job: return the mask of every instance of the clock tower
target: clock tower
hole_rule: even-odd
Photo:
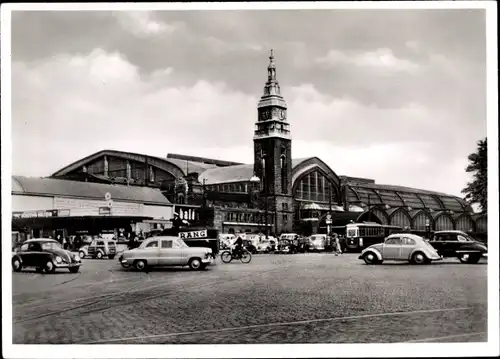
[[[258,118],[255,125],[254,140],[254,173],[260,178],[262,195],[268,206],[270,211],[274,212],[275,228],[271,231],[280,233],[292,231],[293,213],[293,203],[291,183],[292,179],[291,139],[290,126],[287,120],[287,105],[281,94],[279,84],[276,78],[276,67],[274,61],[273,51],[271,49],[270,61],[268,67],[268,78],[264,88],[263,94],[258,104]]]

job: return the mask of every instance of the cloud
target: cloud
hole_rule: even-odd
[[[179,23],[175,24],[169,24],[165,22],[153,19],[153,14],[149,11],[120,11],[114,13],[114,14],[122,28],[138,37],[146,37],[164,34],[171,34],[180,27]]]
[[[221,81],[210,81],[200,78],[191,85],[179,85],[173,78],[177,69],[169,67],[144,75],[120,53],[96,49],[87,54],[75,56],[64,54],[28,65],[14,61],[12,70],[13,86],[13,173],[27,175],[48,175],[67,164],[105,148],[150,154],[162,157],[171,152],[251,163],[253,159],[252,142],[258,95],[252,96],[239,91]],[[450,120],[446,116],[417,104],[397,109],[386,109],[361,104],[353,98],[335,97],[319,91],[311,84],[292,87],[283,87],[282,91],[289,104],[289,120],[292,129],[294,157],[319,156],[339,174],[375,178],[378,182],[405,185],[457,193],[466,181],[464,177],[465,156],[457,157],[457,152],[465,151],[459,136],[452,145],[441,146],[435,142],[454,135],[445,124]],[[447,178],[444,182],[436,183],[436,178]]]
[[[350,64],[361,67],[366,67],[374,69],[380,69],[394,71],[416,72],[419,68],[419,65],[407,60],[395,57],[391,49],[385,48],[380,48],[376,50],[360,53],[355,53],[353,52],[347,53],[336,50],[331,50],[324,56],[317,58],[315,62],[320,65],[324,65],[328,67],[333,67],[340,64]]]

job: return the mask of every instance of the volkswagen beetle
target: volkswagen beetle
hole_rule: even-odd
[[[364,260],[366,264],[377,264],[381,263],[385,260],[406,261],[415,264],[427,264],[434,260],[441,260],[442,258],[432,246],[420,236],[408,233],[403,233],[399,234],[393,234],[387,237],[383,243],[378,243],[365,248],[358,258]]]
[[[38,239],[32,239],[25,241],[17,252],[13,254],[12,261],[12,266],[14,271],[18,272],[27,267],[35,268],[37,272],[53,273],[56,269],[67,268],[72,273],[78,272],[80,267],[82,264],[79,255],[74,254],[67,250],[64,250],[59,242],[52,239],[40,238]]]

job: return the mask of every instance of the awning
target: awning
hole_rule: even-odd
[[[317,204],[313,202],[308,202],[304,204],[303,204],[301,209],[304,210],[321,210],[321,207]]]
[[[314,210],[329,211],[330,209],[330,205],[323,204],[319,204],[314,202],[304,202],[301,207],[302,210]],[[344,212],[344,211],[343,207],[335,204],[331,204],[331,210],[337,212]],[[307,206],[312,206],[315,208],[310,208]]]

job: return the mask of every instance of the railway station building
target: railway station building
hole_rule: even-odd
[[[249,164],[169,153],[165,158],[141,154],[111,150],[103,150],[76,161],[53,173],[50,177],[37,180],[46,183],[69,183],[59,187],[78,192],[76,182],[93,197],[103,197],[108,190],[116,200],[135,203],[136,209],[127,211],[128,220],[160,217],[169,220],[176,214],[196,225],[214,228],[224,233],[243,232],[276,234],[288,232],[308,234],[326,231],[326,217],[330,213],[334,226],[341,226],[351,222],[370,222],[407,227],[416,232],[456,229],[471,233],[486,233],[487,225],[486,215],[474,214],[470,205],[463,199],[449,194],[401,186],[381,184],[372,179],[352,177],[338,174],[319,157],[292,158],[292,134],[287,117],[287,105],[280,91],[274,59],[271,53],[263,94],[257,106],[257,118],[253,135],[254,161]],[[155,206],[163,206],[162,214],[147,212]],[[17,179],[20,184],[16,191],[22,191],[23,182],[33,180]],[[59,203],[54,198],[52,206],[45,205],[35,209],[43,210]],[[56,210],[72,209],[76,202],[63,208],[49,208]],[[113,188],[121,189],[115,194]]]

